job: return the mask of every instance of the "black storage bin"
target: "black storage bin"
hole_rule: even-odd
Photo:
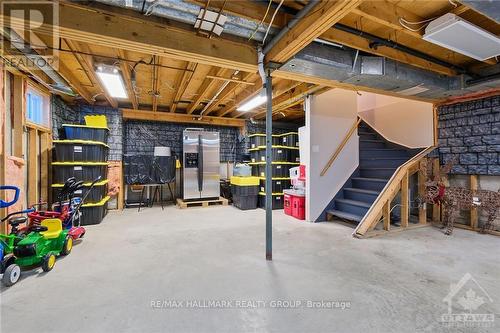
[[[267,146],[266,145],[266,135],[261,133],[257,134],[255,134],[249,135],[250,141],[250,148],[254,148]],[[272,135],[272,145],[282,145],[282,137],[279,135]]]
[[[257,185],[250,185],[246,186],[238,185],[231,184],[231,189],[233,196],[241,196],[239,197],[258,195],[259,191],[259,186]]]
[[[107,144],[108,137],[109,133],[109,129],[102,127],[94,127],[85,125],[63,124],[64,131],[66,139],[71,140],[88,140],[102,142]]]
[[[250,143],[250,148],[256,148],[260,146],[264,146],[266,145],[266,141],[265,134],[251,134],[253,135],[249,135]]]
[[[266,158],[266,150],[264,149],[260,149],[258,152],[258,158],[256,162],[265,162]]]
[[[106,215],[107,213],[107,204],[110,197],[106,197],[98,203],[88,204],[84,204],[80,209],[82,214],[80,218],[80,225],[84,226],[91,225],[100,224]]]
[[[93,188],[90,191],[85,200],[85,203],[94,203],[99,202],[106,197],[107,193],[108,184],[108,180],[106,179],[95,184]],[[64,184],[52,184],[52,197],[54,202],[58,202],[58,196],[63,185]],[[90,187],[91,183],[85,183],[83,189],[79,190],[75,192],[75,197],[83,197],[87,192]]]
[[[299,150],[297,149],[288,149],[289,152],[287,153],[289,154],[288,159],[289,157],[288,161],[293,162],[299,163],[300,161]]]
[[[55,148],[54,161],[69,162],[77,161],[84,162],[106,162],[108,158],[109,147],[102,143],[96,141],[74,140],[54,140]]]
[[[287,149],[283,147],[273,147],[272,150],[272,161],[281,162],[287,162],[289,157],[288,158],[289,149]]]
[[[242,210],[256,209],[258,202],[258,194],[259,186],[240,186],[232,184],[231,188],[233,203],[234,206]]]
[[[274,178],[289,177],[289,173],[290,165],[288,164],[277,163],[273,163],[272,166],[272,177]],[[265,177],[265,164],[263,163],[264,164],[259,164],[259,171],[258,176],[261,177]]]
[[[283,194],[273,194],[272,197],[272,209],[283,209],[284,207],[284,198]],[[266,209],[265,208],[265,193],[259,193],[258,206],[258,207]]]
[[[272,179],[272,193],[282,193],[284,189],[289,189],[291,185],[291,183],[290,179]],[[266,192],[265,183],[265,179],[261,179],[260,182],[260,186],[259,191],[262,192]]]
[[[259,165],[254,165],[250,166],[252,167],[252,176],[260,177],[259,172]]]
[[[256,163],[254,162],[259,162],[260,160],[260,150],[254,149],[256,150],[251,150],[250,153],[251,158],[251,162]]]
[[[281,135],[282,139],[282,145],[292,147],[299,147],[299,140],[298,133],[294,132],[290,132],[292,133],[286,133]]]
[[[77,181],[92,182],[100,176],[102,180],[106,178],[107,172],[108,163],[100,162],[52,162],[53,170],[53,183],[64,183],[68,178],[75,177]]]

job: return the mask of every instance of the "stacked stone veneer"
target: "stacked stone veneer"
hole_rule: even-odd
[[[500,95],[471,101],[438,107],[439,153],[442,165],[452,159],[456,159],[457,163],[453,168],[451,174],[458,174],[495,175],[500,175]]]

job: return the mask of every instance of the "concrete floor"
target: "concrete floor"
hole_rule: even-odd
[[[24,278],[13,287],[1,290],[1,332],[304,332],[498,332],[500,325],[500,259],[498,253],[500,238],[457,229],[451,238],[431,227],[365,240],[353,239],[350,235],[353,229],[334,223],[304,223],[285,216],[280,211],[274,214],[274,262],[264,261],[264,210],[242,212],[230,206],[180,210],[173,207],[145,209],[139,213],[134,209],[109,214],[103,224],[89,227],[85,240],[76,246],[68,257],[60,258],[52,272],[44,274],[39,269],[25,273]],[[447,309],[443,299],[449,291],[450,283],[456,283],[466,273],[471,273],[493,300],[479,307],[479,313],[497,314],[496,326],[492,328],[461,329],[444,327],[439,321]],[[307,308],[307,300],[322,301],[350,301],[350,309]],[[234,301],[225,308],[194,308],[194,300]],[[158,300],[184,301],[180,308],[153,308],[151,303]],[[294,308],[286,307],[297,303],[279,305],[278,300],[301,301],[301,306]],[[249,300],[267,302],[250,304],[242,303]]]

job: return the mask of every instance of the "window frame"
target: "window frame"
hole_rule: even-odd
[[[49,92],[42,89],[31,82],[28,82],[26,88],[26,93],[25,91],[26,96],[25,117],[26,125],[29,127],[36,128],[43,131],[51,131],[51,123],[52,119],[51,110],[51,96]],[[44,112],[46,112],[45,119],[47,123],[45,124],[41,124],[34,122],[28,118],[28,95],[30,90],[37,94],[37,95],[41,96],[46,104]]]

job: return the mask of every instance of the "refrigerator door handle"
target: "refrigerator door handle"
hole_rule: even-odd
[[[204,173],[203,166],[203,144],[202,135],[198,135],[198,186],[199,192],[203,192],[203,171]]]

